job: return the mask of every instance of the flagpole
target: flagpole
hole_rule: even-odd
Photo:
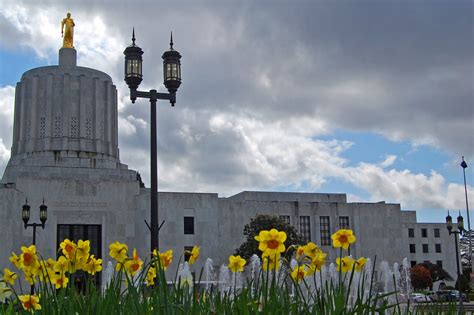
[[[472,267],[472,251],[471,230],[470,223],[469,210],[468,201],[467,188],[465,170],[468,166],[464,159],[464,156],[462,156],[462,160],[461,164],[460,164],[463,169],[464,184],[465,192],[465,197],[467,216],[468,223],[469,237],[468,235],[469,241],[469,264],[471,274],[473,272]]]

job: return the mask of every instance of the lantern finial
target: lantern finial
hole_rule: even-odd
[[[135,37],[134,28],[133,26],[132,35],[132,45],[135,46]]]
[[[171,30],[170,43],[170,48],[172,51],[173,47],[173,37],[172,32]]]

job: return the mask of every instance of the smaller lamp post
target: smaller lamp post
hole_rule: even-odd
[[[458,235],[463,235],[465,232],[463,218],[460,213],[458,217],[457,218],[457,230],[453,230],[453,226],[452,219],[448,210],[448,215],[446,218],[446,227],[449,233],[449,235],[454,234],[455,244],[456,259],[457,273],[457,279],[459,295],[459,308],[458,312],[459,314],[463,314],[462,294],[460,284],[460,278],[461,276],[459,259],[458,240]]]
[[[39,208],[40,212],[40,219],[41,223],[27,223],[30,219],[30,206],[28,205],[27,198],[25,203],[22,207],[22,219],[24,223],[24,228],[26,229],[29,227],[33,227],[33,245],[36,245],[36,227],[41,226],[43,230],[45,228],[45,224],[47,220],[47,207],[44,203],[44,199],[43,197],[43,201]],[[31,285],[30,295],[34,295],[34,285]]]
[[[24,205],[22,207],[22,219],[24,223],[24,228],[26,229],[29,227],[33,227],[33,245],[36,245],[36,228],[40,226],[41,226],[43,230],[45,228],[45,224],[47,220],[47,207],[44,203],[44,198],[42,204],[39,208],[40,210],[40,219],[41,223],[27,223],[30,219],[30,207],[27,203],[27,199]]]

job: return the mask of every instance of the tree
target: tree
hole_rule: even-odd
[[[411,282],[414,289],[417,290],[424,289],[432,286],[433,281],[429,270],[420,264],[418,264],[411,268],[410,272]]]
[[[250,223],[245,225],[243,234],[246,236],[246,240],[236,251],[236,255],[239,255],[245,259],[249,259],[254,254],[261,256],[261,253],[258,249],[258,242],[253,238],[258,235],[261,230],[269,230],[273,228],[277,229],[277,230],[286,232],[287,236],[285,243],[286,248],[291,245],[302,245],[304,242],[302,237],[293,226],[290,225],[283,220],[276,216],[270,215],[257,215],[256,217],[251,219]],[[294,250],[292,249],[285,254],[285,258],[290,258]]]
[[[426,268],[430,273],[432,280],[433,283],[437,281],[444,280],[453,281],[454,279],[450,276],[448,272],[443,269],[443,268],[436,264],[434,264],[428,261],[418,264]],[[432,284],[429,289],[432,290]]]

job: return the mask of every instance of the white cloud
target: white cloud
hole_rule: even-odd
[[[387,155],[386,159],[380,163],[380,165],[382,168],[386,168],[393,165],[397,158],[397,156],[395,155]]]

